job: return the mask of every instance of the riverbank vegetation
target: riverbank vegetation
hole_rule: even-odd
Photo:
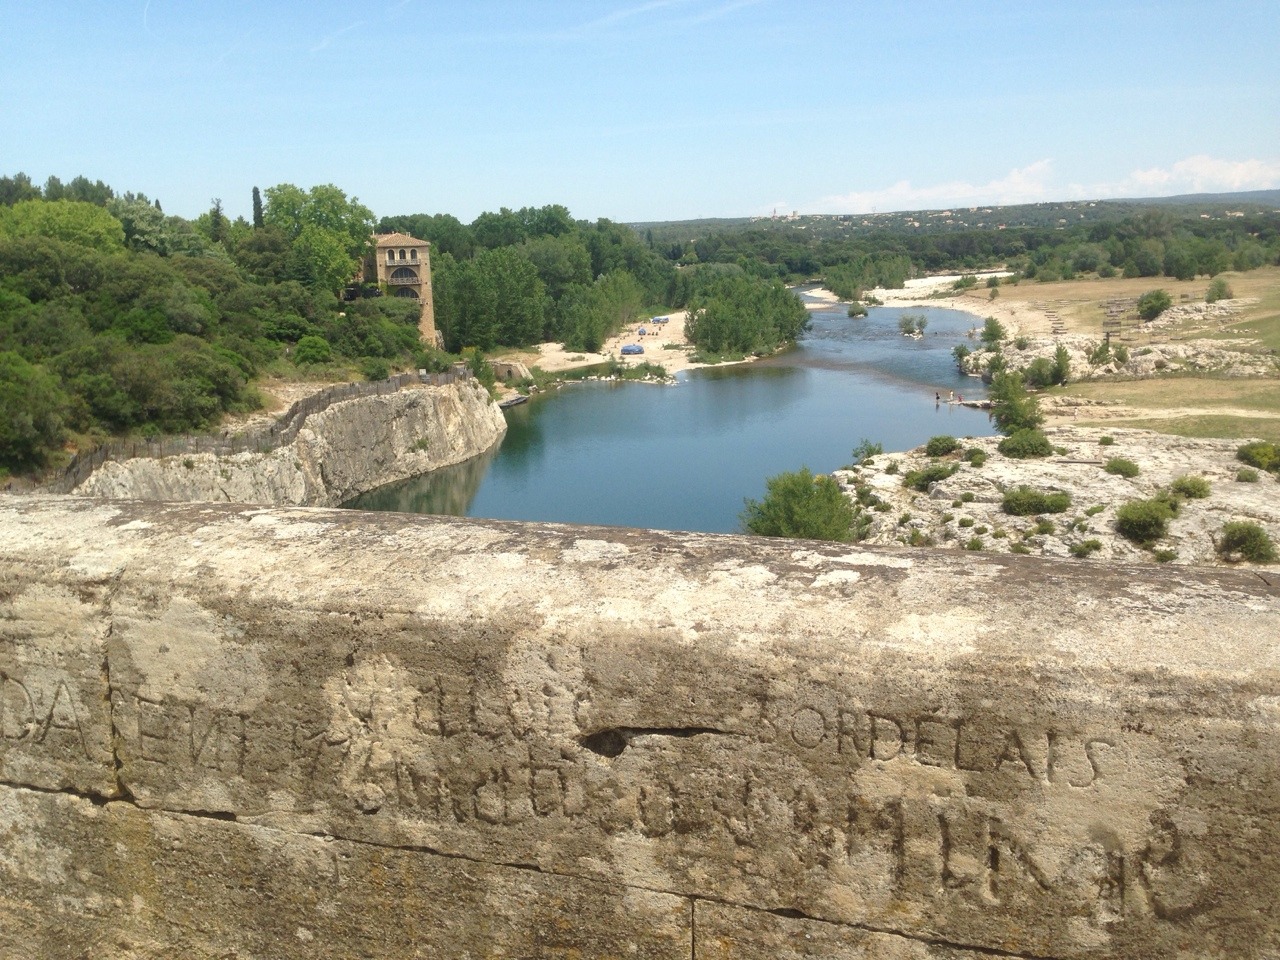
[[[688,306],[690,338],[700,357],[738,357],[770,352],[796,340],[808,318],[785,282],[818,277],[847,298],[873,286],[899,286],[912,276],[946,269],[965,275],[998,263],[1036,281],[1083,276],[1208,276],[1280,262],[1280,217],[1261,205],[1244,205],[1227,217],[1190,208],[1080,207],[1078,221],[1050,217],[1062,204],[1035,211],[985,211],[992,216],[842,217],[632,228],[609,220],[577,221],[559,204],[483,213],[468,225],[445,213],[375,218],[373,212],[336,186],[253,188],[253,220],[227,217],[219,199],[194,220],[167,215],[156,200],[81,177],[38,184],[18,173],[0,178],[0,385],[10,419],[0,431],[0,469],[33,470],[107,435],[208,429],[225,414],[261,405],[253,384],[268,375],[296,378],[377,377],[398,368],[439,369],[467,348],[483,351],[553,340],[589,353],[648,313]],[[416,331],[417,304],[352,281],[374,232],[402,231],[432,242],[437,321],[448,355],[422,347]],[[1057,365],[1027,375],[1057,383]]]

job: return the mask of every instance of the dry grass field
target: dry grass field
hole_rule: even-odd
[[[1280,439],[1280,267],[1269,267],[1245,273],[1223,274],[1235,298],[1255,301],[1242,306],[1238,315],[1225,320],[1193,316],[1173,324],[1143,325],[1131,315],[1124,319],[1119,340],[1135,350],[1150,344],[1210,340],[1217,347],[1252,353],[1269,353],[1277,355],[1276,375],[1264,378],[1233,378],[1217,375],[1196,376],[1183,373],[1154,379],[1079,383],[1052,390],[1051,394],[1090,399],[1106,406],[1081,408],[1074,422],[1143,428],[1182,436]],[[1056,314],[1064,331],[1101,337],[1108,303],[1136,298],[1149,290],[1164,289],[1176,304],[1203,302],[1210,280],[1179,281],[1163,278],[1071,280],[1045,284],[1026,282],[1000,288],[1000,307],[1015,311],[1024,333],[1049,335],[1053,324],[1043,314]]]

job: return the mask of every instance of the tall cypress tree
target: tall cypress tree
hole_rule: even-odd
[[[263,210],[261,195],[258,186],[253,186],[252,191],[253,227],[256,229],[262,229],[264,225]]]

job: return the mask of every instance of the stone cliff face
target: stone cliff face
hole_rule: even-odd
[[[173,501],[214,501],[292,505],[335,506],[373,488],[470,459],[493,446],[507,428],[502,413],[482,386],[473,380],[451,384],[411,387],[390,395],[358,398],[341,402],[309,417],[295,442],[267,453],[245,453],[228,456],[204,454],[107,462],[75,490],[78,495]]]

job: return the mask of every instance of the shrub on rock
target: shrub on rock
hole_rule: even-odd
[[[1258,523],[1251,521],[1231,521],[1224,525],[1221,538],[1216,545],[1218,554],[1229,562],[1243,559],[1255,563],[1271,563],[1277,560],[1276,548],[1264,528]]]
[[[922,492],[928,492],[930,486],[953,475],[958,469],[958,464],[931,463],[925,467],[908,472],[903,478],[903,486]]]
[[[1237,459],[1246,464],[1267,471],[1280,471],[1280,447],[1273,443],[1265,441],[1257,441],[1240,446],[1237,451]]]
[[[1105,464],[1104,469],[1107,473],[1129,478],[1135,477],[1139,474],[1140,470],[1137,464],[1130,460],[1118,457],[1110,458]]]
[[[1044,457],[1053,452],[1053,448],[1047,436],[1041,431],[1034,429],[1019,429],[1001,441],[997,448],[1000,453],[1010,458],[1021,459]]]
[[[947,435],[941,435],[930,438],[927,443],[925,449],[926,454],[931,457],[943,456],[953,452],[960,447],[959,441],[954,437]]]
[[[1171,485],[1171,489],[1174,494],[1187,499],[1203,499],[1210,496],[1211,490],[1209,482],[1203,476],[1193,475],[1184,475],[1175,479]]]
[[[1167,534],[1169,521],[1176,515],[1176,509],[1167,499],[1156,499],[1130,501],[1117,508],[1116,531],[1130,541],[1141,545],[1149,545]]]
[[[1005,513],[1016,516],[1027,516],[1048,513],[1064,513],[1071,504],[1071,496],[1065,492],[1042,492],[1025,485],[1006,492],[1002,501],[1002,508]]]

